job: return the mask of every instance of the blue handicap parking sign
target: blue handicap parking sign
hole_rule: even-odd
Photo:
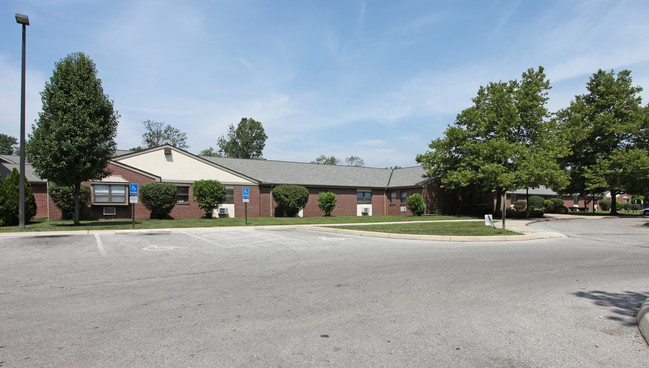
[[[249,188],[242,188],[242,192],[243,198],[249,198]]]
[[[138,194],[138,184],[130,184],[129,186],[130,192],[129,194],[133,196],[137,196]]]

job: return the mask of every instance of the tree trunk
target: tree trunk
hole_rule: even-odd
[[[617,215],[617,208],[616,204],[617,204],[616,198],[616,194],[618,194],[613,190],[610,191],[611,197],[611,204],[610,215]]]
[[[80,225],[80,219],[79,221],[80,215],[79,203],[80,191],[80,187],[81,183],[75,183],[74,187],[73,196],[75,210],[74,211],[74,225],[76,226]]]

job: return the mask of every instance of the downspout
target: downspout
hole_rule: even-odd
[[[272,193],[273,185],[270,185],[269,198],[269,207],[270,217],[274,217],[273,214],[273,210],[272,201],[273,203]]]
[[[50,180],[46,181],[46,191],[47,209],[47,217],[49,221],[50,219],[50,203],[49,186],[49,181]]]
[[[391,179],[393,175],[395,169],[393,168],[392,167],[388,181],[385,188],[384,189],[384,195],[383,199],[384,203],[384,215],[387,215],[387,205],[388,207],[387,200],[388,202],[387,194],[387,190],[391,182]]]

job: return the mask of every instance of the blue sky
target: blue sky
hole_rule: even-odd
[[[584,93],[588,77],[599,69],[631,69],[634,84],[649,88],[649,1],[350,1],[252,1],[2,0],[0,10],[0,133],[19,136],[21,26],[15,22],[14,13],[28,14],[30,21],[27,37],[27,123],[31,126],[41,108],[40,93],[51,75],[55,62],[72,52],[83,51],[95,61],[106,94],[110,96],[121,116],[117,140],[119,149],[140,146],[144,119],[166,122],[187,133],[190,153],[215,145],[228,126],[246,116],[262,122],[268,136],[263,156],[268,159],[310,162],[322,153],[342,159],[353,154],[362,158],[368,167],[415,166],[415,156],[426,151],[431,140],[440,136],[461,110],[469,106],[480,85],[493,81],[516,79],[528,68],[543,65],[553,87],[548,107],[553,111],[566,106],[575,95]],[[649,101],[644,90],[643,103]]]

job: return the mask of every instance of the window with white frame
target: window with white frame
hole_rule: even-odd
[[[180,186],[176,186],[177,190],[177,203],[189,203],[189,186],[182,186],[178,185]]]
[[[373,193],[369,190],[358,190],[357,193],[357,204],[371,204],[372,194]]]
[[[397,194],[397,192],[391,192],[390,195],[390,204],[396,204]]]
[[[226,190],[226,196],[224,204],[234,204],[234,186],[226,186],[228,185],[225,186]]]
[[[401,194],[401,198],[400,200],[401,204],[406,204],[408,195],[407,191],[401,191],[400,196]]]
[[[96,184],[92,184],[92,192],[93,204],[127,204],[127,199],[126,192],[127,184],[102,184],[98,183]]]

